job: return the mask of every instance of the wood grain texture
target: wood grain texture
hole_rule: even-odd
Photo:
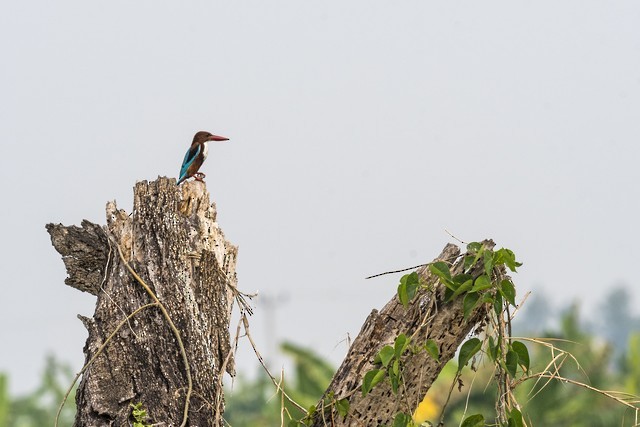
[[[216,206],[211,203],[204,182],[189,182],[177,187],[175,179],[159,178],[153,182],[141,181],[135,185],[133,211],[130,216],[111,202],[106,206],[107,226],[103,227],[83,220],[82,228],[48,224],[54,247],[62,254],[69,275],[65,283],[98,296],[94,316],[81,318],[89,333],[84,350],[88,362],[120,322],[136,309],[153,301],[125,267],[115,245],[119,245],[126,261],[153,290],[180,332],[191,368],[193,387],[187,426],[215,426],[216,412],[224,409],[223,394],[220,384],[221,368],[230,351],[229,322],[236,282],[236,266],[237,248],[227,241],[216,221]],[[177,426],[181,424],[187,384],[185,368],[175,337],[159,309],[153,306],[140,312],[122,327],[83,376],[76,397],[78,410],[75,426],[122,426],[132,424],[130,404],[142,403],[149,415],[148,424]],[[233,360],[230,355],[225,369],[234,374]]]

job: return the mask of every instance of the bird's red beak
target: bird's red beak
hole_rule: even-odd
[[[212,135],[211,136],[207,138],[207,140],[212,141],[226,141],[230,139],[222,136]]]

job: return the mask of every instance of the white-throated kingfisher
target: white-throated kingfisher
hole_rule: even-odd
[[[195,134],[191,145],[184,158],[180,171],[179,180],[178,178],[177,184],[181,183],[188,178],[192,177],[201,182],[205,176],[205,173],[198,172],[208,154],[208,148],[207,146],[210,141],[227,141],[228,138],[211,134],[210,132],[204,131],[200,131]]]

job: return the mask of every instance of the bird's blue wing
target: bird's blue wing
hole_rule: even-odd
[[[194,161],[197,156],[200,152],[201,148],[199,144],[194,146],[189,149],[185,155],[180,171],[180,173],[178,181],[179,181],[186,177],[187,171],[189,167]]]

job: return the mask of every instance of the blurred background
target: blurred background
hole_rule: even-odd
[[[224,234],[239,247],[238,284],[246,292],[259,291],[251,329],[261,352],[277,372],[283,366],[295,373],[295,357],[280,348],[283,341],[337,367],[368,313],[393,297],[400,274],[365,280],[368,275],[428,262],[452,239],[445,229],[466,242],[490,238],[513,251],[524,264],[513,278],[520,295],[533,291],[523,312],[522,331],[561,333],[568,312],[580,330],[612,351],[605,368],[618,369],[639,321],[637,268],[640,203],[637,196],[640,119],[640,4],[629,0],[609,4],[593,1],[518,3],[502,1],[453,3],[360,1],[315,3],[286,1],[206,2],[111,1],[107,3],[31,1],[0,4],[0,171],[4,200],[1,217],[0,372],[5,393],[16,398],[33,395],[49,372],[77,372],[82,366],[85,331],[76,314],[92,315],[95,299],[63,284],[67,273],[43,226],[49,222],[79,225],[83,218],[104,225],[104,205],[111,199],[130,212],[134,182],[176,175],[194,132],[202,129],[231,138],[229,143],[213,145],[203,168]],[[247,342],[241,342],[238,358],[240,374],[247,381],[259,381],[257,362]]]

